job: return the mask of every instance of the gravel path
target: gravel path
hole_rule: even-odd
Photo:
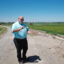
[[[27,54],[27,56],[31,59],[26,63],[24,64],[64,64],[64,39],[56,37],[56,36],[49,35],[44,33],[45,32],[41,32],[34,30],[31,31],[33,32],[30,36],[29,34],[27,40],[28,38],[28,44],[29,48]],[[4,35],[2,35],[4,36],[0,38],[0,64],[18,64],[16,56],[16,50],[15,46],[13,42],[13,34],[11,32],[11,28],[8,27],[8,32]]]

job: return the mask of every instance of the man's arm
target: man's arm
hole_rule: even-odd
[[[16,29],[12,32],[17,32],[24,28],[24,26],[18,29]]]

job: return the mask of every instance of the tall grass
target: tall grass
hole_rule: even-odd
[[[38,30],[46,31],[47,33],[56,34],[54,35],[60,34],[64,35],[64,23],[35,23],[31,25],[28,25],[29,27],[30,28]]]
[[[7,30],[8,29],[4,27],[0,27],[0,35],[6,32]]]

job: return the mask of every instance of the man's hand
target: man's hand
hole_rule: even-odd
[[[20,30],[23,29],[24,29],[24,27],[23,25],[20,29]]]
[[[30,29],[29,31],[27,31],[28,34],[32,34],[31,33]]]
[[[24,27],[23,25],[20,29],[16,29],[12,32],[17,32],[21,30],[22,29],[24,29]]]

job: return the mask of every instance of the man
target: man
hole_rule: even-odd
[[[28,49],[27,36],[27,32],[30,33],[29,28],[23,23],[24,19],[21,15],[18,19],[18,21],[13,24],[12,25],[12,32],[14,35],[14,43],[16,47],[17,51],[17,56],[19,64],[22,64],[22,60],[26,60],[27,59],[26,54]],[[21,51],[23,48],[23,58],[21,58]]]

